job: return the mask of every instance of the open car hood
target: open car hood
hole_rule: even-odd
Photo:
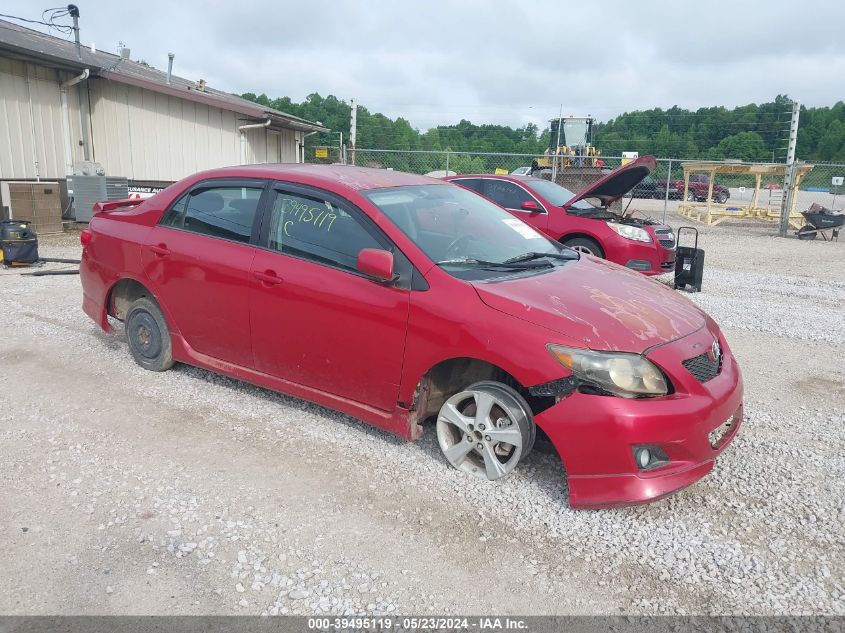
[[[624,196],[656,168],[656,160],[654,156],[643,156],[612,171],[579,192],[563,206],[568,207],[578,201],[593,198],[599,199],[605,207]]]
[[[642,353],[648,349],[689,335],[706,325],[705,316],[697,306],[667,286],[628,269],[583,255],[580,261],[570,263],[554,271],[525,278],[491,283],[473,283],[481,300],[489,307],[555,332],[581,346],[601,350]]]

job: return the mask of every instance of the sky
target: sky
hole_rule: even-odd
[[[231,2],[79,0],[81,41],[115,53],[121,41],[131,49],[131,57],[165,70],[168,52],[175,52],[174,73],[190,79],[205,79],[211,87],[236,93],[251,92],[301,101],[310,93],[333,94],[394,118],[401,115],[419,129],[468,121],[518,126],[533,122],[541,128],[562,110],[563,115],[593,116],[602,122],[627,111],[660,107],[733,106],[770,101],[784,93],[808,106],[828,106],[845,99],[845,2],[754,0],[739,2],[618,1],[580,2],[522,0],[518,2],[462,1],[236,0]],[[39,20],[45,7],[38,0],[2,0],[0,13]]]

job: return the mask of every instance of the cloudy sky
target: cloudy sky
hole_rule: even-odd
[[[407,118],[419,129],[469,119],[476,123],[543,124],[562,108],[565,115],[593,115],[602,121],[626,111],[655,107],[724,105],[731,106],[772,100],[780,92],[809,105],[830,105],[845,98],[845,2],[792,2],[777,0],[686,2],[641,1],[565,2],[522,0],[518,2],[445,1],[247,0],[204,2],[197,0],[126,2],[111,0],[79,0],[82,41],[116,53],[120,40],[131,48],[131,57],[166,69],[168,51],[176,54],[174,73],[192,79],[205,78],[211,86],[237,93],[250,91],[300,100],[312,92],[354,99],[371,110]],[[3,0],[0,12],[39,20],[43,7],[36,0]]]

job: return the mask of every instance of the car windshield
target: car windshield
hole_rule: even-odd
[[[365,196],[433,261],[450,274],[465,279],[486,279],[505,276],[535,274],[566,263],[566,259],[575,259],[576,253],[547,238],[525,223],[481,196],[456,185],[446,184],[434,184],[377,189],[365,192]]]
[[[534,179],[530,180],[525,180],[523,183],[536,193],[547,200],[551,204],[555,206],[562,206],[576,195],[564,187],[550,181],[539,179]],[[572,208],[584,210],[590,210],[596,208],[585,201],[581,200],[572,205]]]

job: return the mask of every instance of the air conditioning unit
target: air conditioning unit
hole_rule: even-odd
[[[89,222],[93,216],[92,208],[95,203],[102,201],[124,199],[128,197],[128,179],[120,177],[110,177],[99,175],[73,175],[67,177],[67,185],[68,195],[72,200],[73,217],[78,222]]]

